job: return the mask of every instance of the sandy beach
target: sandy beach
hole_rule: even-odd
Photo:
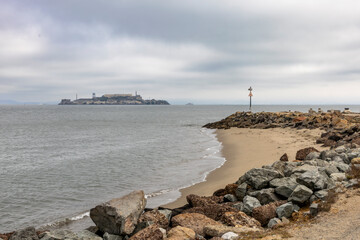
[[[164,206],[168,208],[174,208],[183,206],[186,202],[186,196],[190,194],[194,194],[202,196],[210,196],[215,191],[226,186],[227,184],[236,182],[240,176],[252,168],[260,167],[264,165],[271,164],[279,159],[285,152],[289,157],[289,161],[294,160],[297,151],[302,148],[315,146],[319,151],[325,149],[315,143],[317,138],[323,132],[319,129],[311,130],[298,130],[291,128],[258,129],[238,128],[232,128],[227,130],[217,130],[216,134],[218,139],[222,144],[222,154],[227,161],[221,167],[213,171],[207,176],[206,181],[199,183],[187,188],[181,189],[181,197],[175,201]]]

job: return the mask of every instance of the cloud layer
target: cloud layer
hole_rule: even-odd
[[[315,1],[240,1],[236,0],[164,1],[137,0],[105,1],[66,0],[58,1],[36,0],[32,1],[0,0],[0,93],[1,99],[12,99],[20,101],[58,101],[62,98],[74,98],[76,93],[81,97],[88,97],[93,91],[99,95],[107,93],[139,91],[143,97],[167,99],[174,103],[192,101],[196,103],[226,103],[239,104],[247,102],[247,90],[250,85],[254,88],[254,102],[274,104],[344,103],[357,104],[360,100],[358,92],[360,88],[360,17],[358,13],[360,2],[351,0],[333,3],[323,0]]]

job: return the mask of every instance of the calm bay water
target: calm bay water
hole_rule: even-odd
[[[148,206],[153,207],[175,200],[179,195],[178,189],[202,181],[208,172],[220,166],[224,161],[220,153],[221,145],[216,139],[214,131],[200,128],[206,123],[219,120],[237,111],[246,111],[248,106],[0,106],[0,232],[5,232],[28,226],[39,226],[50,223],[59,222],[66,218],[75,220],[83,217],[89,209],[97,204],[128,193],[134,190],[143,189],[148,196]],[[311,106],[255,106],[253,111],[277,111],[292,110],[307,111]],[[324,109],[342,109],[347,106],[320,106]],[[360,111],[360,106],[350,106],[352,111]],[[312,106],[316,110],[318,106]]]

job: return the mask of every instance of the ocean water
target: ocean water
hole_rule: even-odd
[[[247,111],[247,106],[232,106],[0,106],[0,232],[12,231],[26,226],[64,228],[75,228],[77,222],[82,222],[81,227],[91,224],[88,217],[88,210],[100,203],[126,194],[134,190],[144,189],[148,199],[148,207],[155,207],[176,200],[180,195],[178,189],[203,181],[208,173],[222,165],[225,160],[221,155],[221,145],[217,140],[213,130],[200,128],[206,123],[219,120],[237,111]],[[310,107],[328,109],[342,109],[347,106],[286,106],[254,106],[252,111],[283,111],[292,110],[307,111]],[[360,111],[360,106],[350,106],[351,110]]]

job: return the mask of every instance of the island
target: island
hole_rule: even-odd
[[[95,93],[93,93],[92,98],[83,98],[77,99],[72,101],[71,99],[62,99],[59,105],[171,105],[165,100],[157,100],[153,99],[145,100],[139,95],[136,92],[135,95],[129,94],[105,94],[100,97],[96,97]]]

